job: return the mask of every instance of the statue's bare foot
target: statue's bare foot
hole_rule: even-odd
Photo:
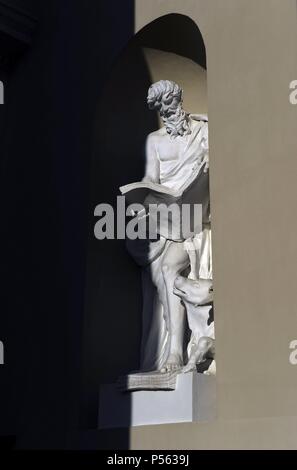
[[[161,373],[172,372],[177,372],[182,369],[183,365],[183,360],[181,356],[177,354],[170,354],[168,359],[161,369]]]

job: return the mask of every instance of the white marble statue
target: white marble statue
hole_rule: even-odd
[[[203,220],[202,230],[187,239],[168,239],[161,235],[157,241],[127,241],[128,250],[142,268],[143,288],[143,329],[141,353],[141,372],[157,371],[168,374],[190,370],[207,356],[213,354],[213,326],[206,327],[206,317],[210,307],[201,306],[197,300],[201,293],[201,286],[197,287],[200,280],[208,280],[201,284],[211,290],[207,301],[211,302],[212,290],[211,232],[210,227],[208,169],[208,121],[206,116],[186,114],[182,106],[182,90],[176,83],[166,80],[161,80],[149,88],[147,101],[150,109],[160,113],[164,126],[148,135],[146,145],[146,169],[143,183],[157,183],[169,189],[179,190],[186,187],[194,171],[198,170],[205,175],[199,181]],[[188,317],[188,324],[193,333],[187,349],[186,324],[186,310]]]

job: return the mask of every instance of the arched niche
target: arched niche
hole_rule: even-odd
[[[111,69],[99,102],[96,115],[94,154],[91,176],[91,212],[98,203],[109,203],[115,207],[120,185],[139,180],[143,177],[145,158],[144,151],[146,136],[160,125],[157,115],[148,110],[146,102],[147,90],[152,83],[161,79],[169,79],[177,82],[184,88],[184,107],[188,112],[200,114],[207,113],[207,95],[206,54],[204,42],[198,26],[189,17],[179,14],[168,14],[153,21],[138,32],[124,48]],[[84,334],[84,401],[85,412],[89,417],[96,416],[98,405],[98,392],[100,383],[114,382],[119,375],[138,368],[140,355],[142,298],[140,270],[125,250],[125,240],[95,240],[91,226],[87,272],[86,303]],[[95,421],[87,423],[91,426]]]

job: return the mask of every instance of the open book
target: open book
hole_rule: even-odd
[[[181,204],[187,203],[190,204],[205,204],[209,198],[209,183],[208,172],[204,173],[205,163],[194,169],[188,179],[178,190],[171,189],[161,184],[150,182],[136,182],[120,187],[121,193],[126,196],[128,202],[144,204],[156,202],[168,204],[176,203]]]
[[[141,204],[144,208],[138,213],[137,217],[149,216],[150,222],[157,234],[167,239],[176,240],[184,240],[191,237],[202,230],[202,224],[204,220],[208,222],[209,214],[209,181],[208,172],[204,172],[205,162],[192,172],[189,178],[179,190],[174,190],[160,184],[149,182],[141,182],[129,184],[120,188],[122,194],[126,196],[129,203],[136,203]],[[181,210],[175,213],[163,212],[159,213],[154,211],[151,207],[160,208],[162,206],[172,207],[173,204],[178,205]],[[183,213],[186,204],[193,208],[190,212]],[[134,214],[132,209],[131,215]],[[196,206],[199,205],[199,210]]]

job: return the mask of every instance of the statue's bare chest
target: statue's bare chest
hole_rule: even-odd
[[[156,148],[158,155],[160,161],[171,161],[178,160],[183,154],[187,145],[187,141],[185,137],[177,137],[173,139],[170,138],[169,135],[165,135],[158,138],[156,144]]]

